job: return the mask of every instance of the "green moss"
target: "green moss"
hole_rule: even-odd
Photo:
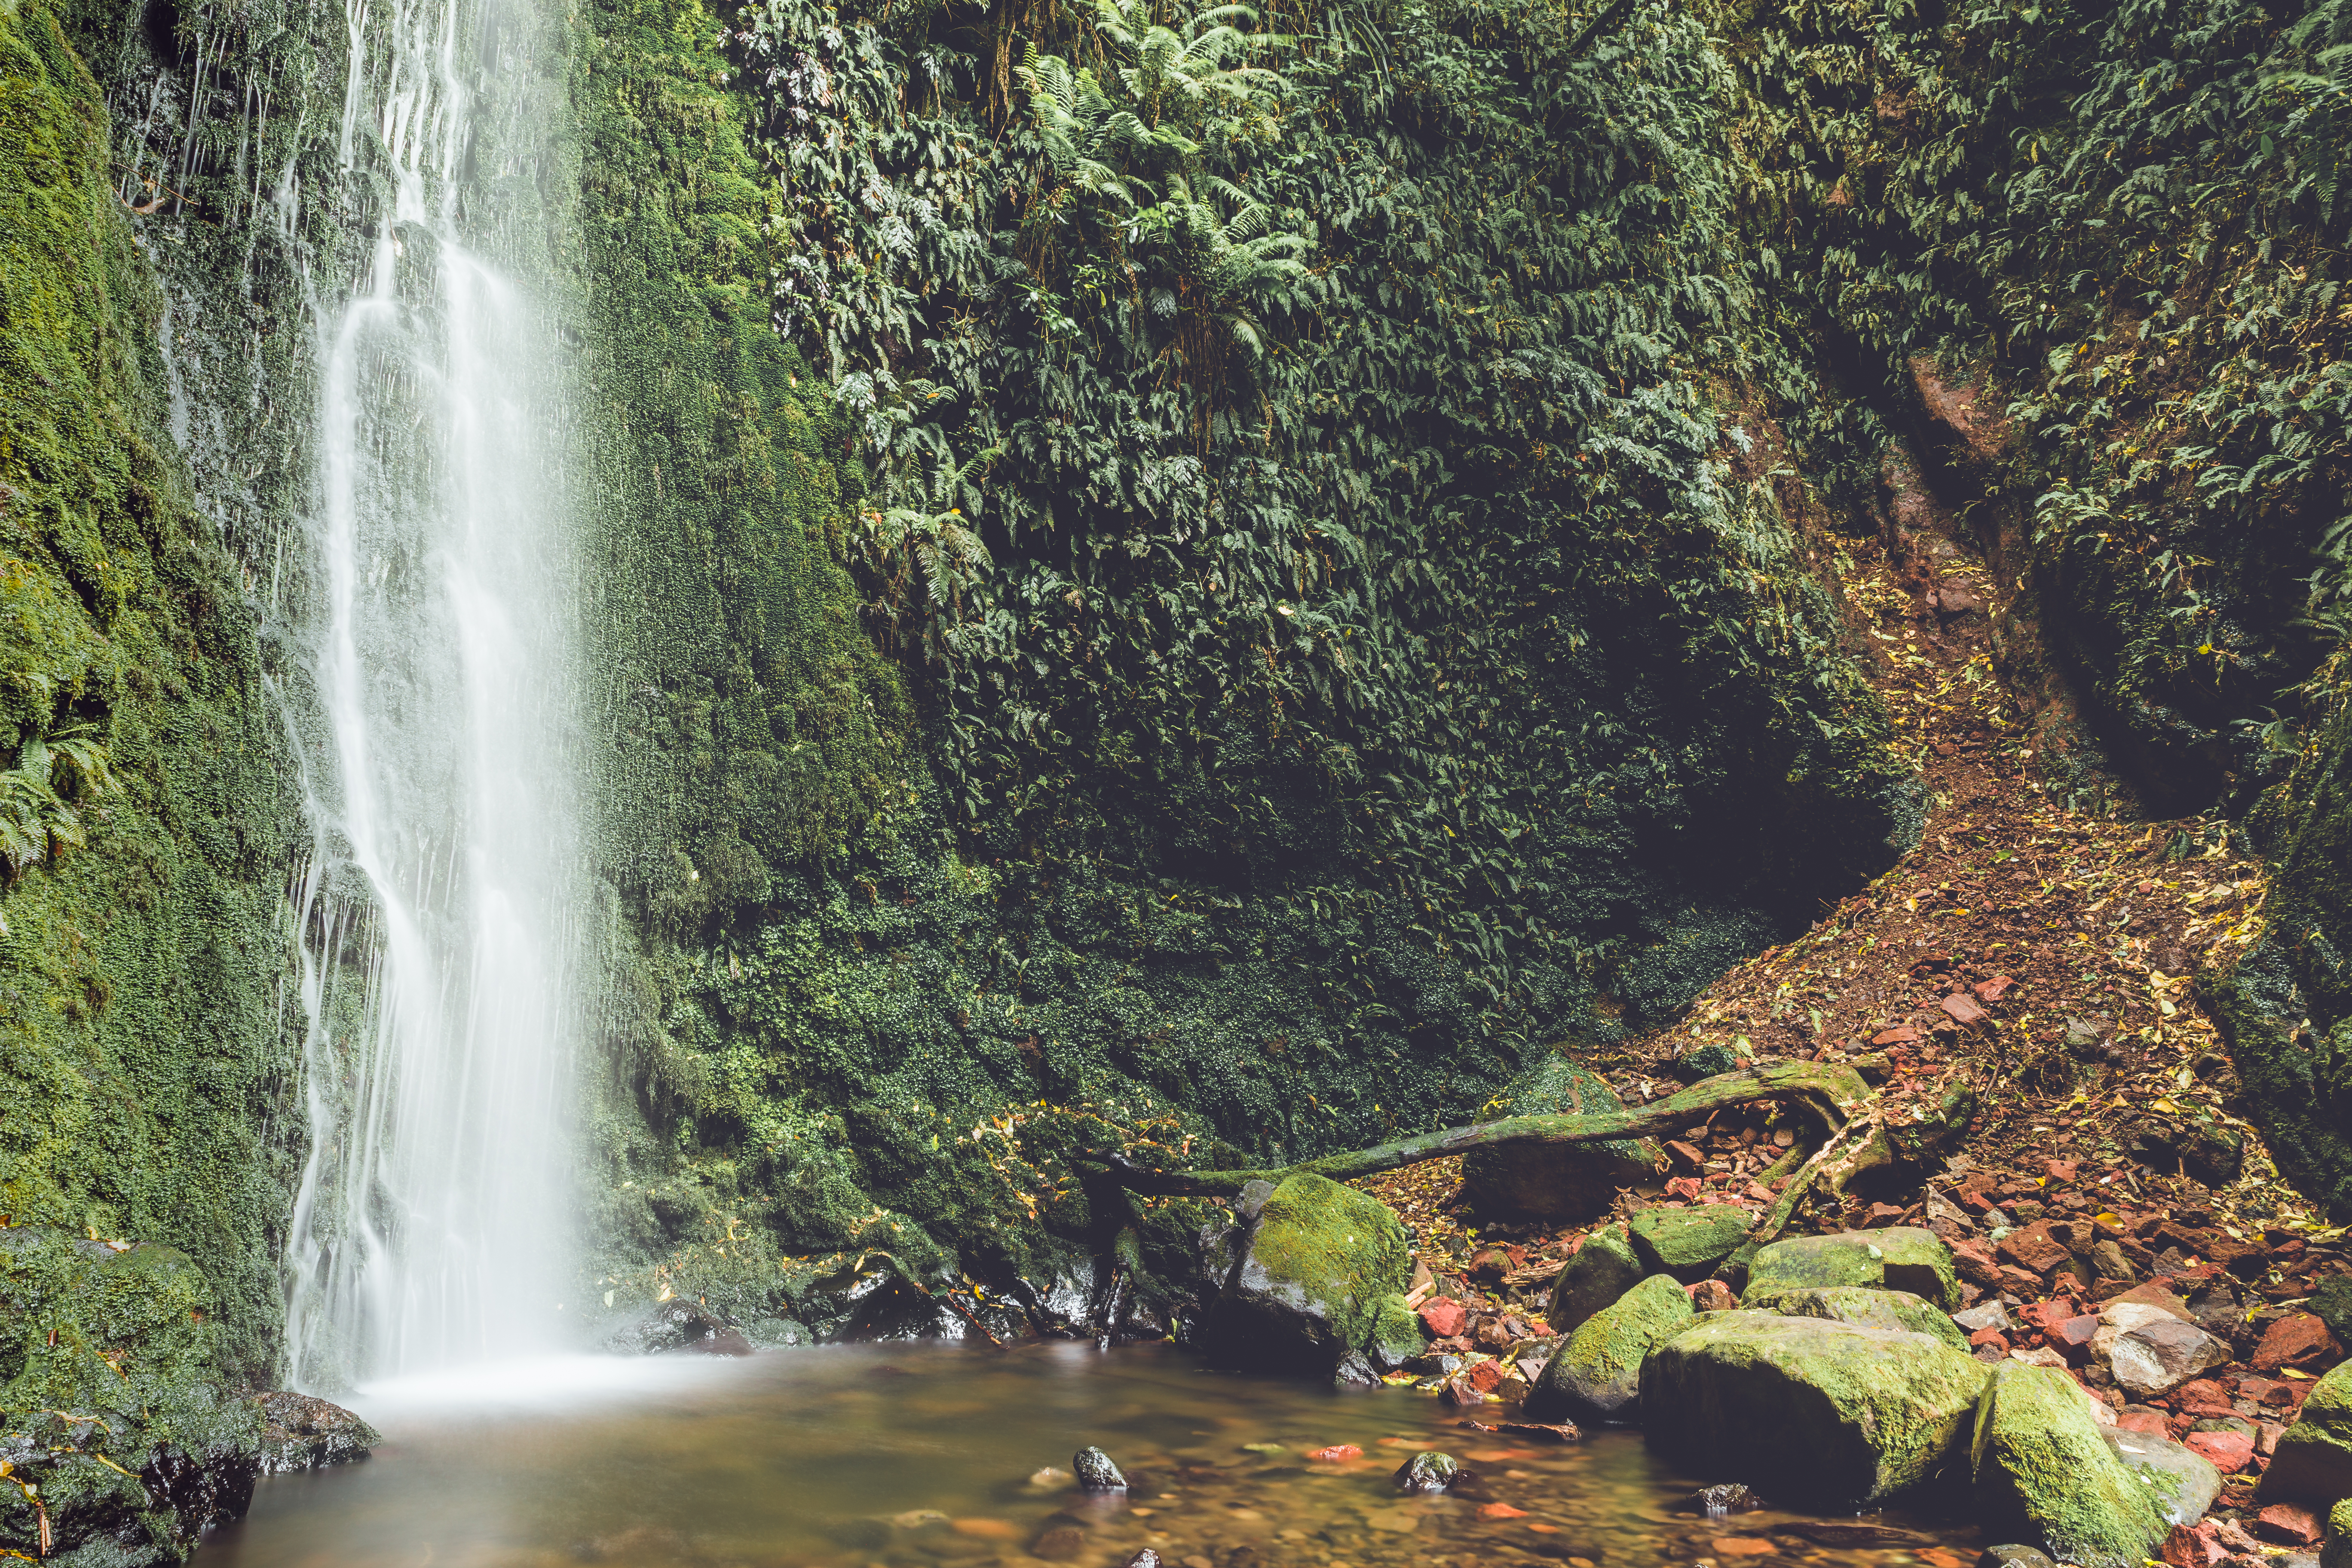
[[[1783,1315],[1812,1317],[1895,1331],[1921,1333],[1964,1352],[1969,1349],[1968,1338],[1941,1308],[1906,1291],[1851,1287],[1784,1290],[1771,1297],[1769,1309]]]
[[[2005,1362],[1996,1367],[1978,1407],[1969,1455],[1977,1520],[1993,1537],[2039,1542],[2057,1559],[2092,1568],[2137,1568],[2168,1531],[2160,1504],[2138,1473],[2121,1460],[2103,1439],[2080,1390],[2063,1372]]]
[[[1869,1506],[1927,1481],[1962,1447],[1989,1372],[1982,1363],[1920,1336],[1751,1310],[1704,1314],[1696,1325],[1660,1344],[1643,1368],[1644,1422],[1649,1437],[1702,1473],[1748,1481],[1786,1506]]]
[[[1556,1280],[1548,1307],[1547,1321],[1556,1333],[1566,1334],[1618,1299],[1643,1278],[1643,1267],[1634,1253],[1626,1226],[1620,1222],[1591,1231]]]
[[[0,1213],[70,1234],[167,1244],[202,1259],[215,1289],[204,1345],[171,1363],[260,1382],[272,1373],[278,1313],[274,1247],[291,1190],[295,1131],[284,1103],[290,1063],[277,1008],[286,942],[280,889],[290,846],[283,735],[264,709],[251,613],[232,562],[196,515],[166,431],[164,371],[154,346],[161,304],[112,187],[102,95],[47,5],[32,2],[0,14],[0,763],[31,739],[87,723],[104,744],[121,792],[82,801],[89,846],[9,874],[0,910]]]
[[[1754,1258],[1741,1295],[1744,1305],[1769,1306],[1776,1297],[1795,1290],[1848,1288],[1900,1290],[1917,1295],[1948,1312],[1959,1307],[1958,1283],[1949,1248],[1932,1233],[1916,1227],[1895,1226],[1869,1231],[1790,1238],[1766,1246]]]
[[[1646,1269],[1667,1274],[1686,1284],[1704,1279],[1739,1247],[1758,1216],[1751,1211],[1728,1204],[1712,1204],[1685,1208],[1654,1207],[1637,1214],[1629,1224],[1631,1245]]]
[[[1667,1274],[1652,1275],[1578,1327],[1547,1363],[1525,1403],[1535,1419],[1629,1419],[1638,1394],[1642,1367],[1654,1348],[1697,1321],[1697,1315],[1683,1285]]]

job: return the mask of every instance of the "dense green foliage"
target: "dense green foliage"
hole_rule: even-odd
[[[279,890],[286,858],[279,732],[261,703],[252,616],[227,553],[194,513],[165,426],[165,373],[156,349],[157,295],[110,184],[101,93],[49,9],[31,3],[0,15],[0,789],[6,879],[0,913],[0,1224],[58,1226],[69,1235],[167,1242],[202,1259],[218,1296],[227,1364],[250,1377],[267,1376],[274,1352],[276,1245],[291,1181],[289,1152],[268,1127],[289,1072],[273,1002],[286,941]]]
[[[636,1102],[675,1150],[622,1136],[602,1220],[615,1289],[688,1289],[760,1312],[822,1314],[780,1253],[877,1246],[921,1277],[953,1246],[986,1277],[1051,1280],[1132,1226],[1147,1251],[1173,1232],[1074,1177],[1069,1154],[1120,1140],[1211,1136],[1272,1157],[1465,1117],[1548,1036],[1601,1039],[1666,1009],[1824,892],[1886,862],[1916,811],[1767,469],[1768,409],[1811,388],[1796,355],[1761,329],[1722,170],[1725,80],[1696,22],[1653,17],[1572,58],[1573,16],[1549,6],[1370,9],[1260,34],[1240,12],[872,21],[782,4],[742,12],[724,43],[772,172],[768,254],[779,321],[829,374],[832,411],[802,399],[796,505],[812,531],[844,540],[923,714],[907,793],[834,857],[793,861],[760,844],[769,881],[688,893],[704,920],[659,927],[638,969]],[[635,36],[674,100],[708,72],[685,26]],[[845,444],[873,479],[827,463]]]

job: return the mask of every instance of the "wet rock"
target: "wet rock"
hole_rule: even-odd
[[[1556,1279],[1547,1311],[1547,1323],[1559,1334],[1568,1334],[1591,1316],[1618,1300],[1643,1278],[1643,1267],[1633,1252],[1626,1226],[1616,1224],[1592,1231]]]
[[[1092,1492],[1123,1491],[1129,1488],[1127,1479],[1118,1466],[1106,1452],[1098,1447],[1090,1446],[1080,1449],[1073,1457],[1072,1470],[1081,1489]]]
[[[1965,1352],[1969,1349],[1969,1336],[1955,1326],[1953,1319],[1937,1307],[1910,1292],[1843,1287],[1790,1291],[1774,1298],[1769,1310],[1789,1316],[1815,1318],[1896,1331],[1925,1333]]]
[[[2119,1426],[2102,1435],[2114,1454],[2138,1475],[2167,1524],[2176,1526],[2196,1521],[2214,1504],[2222,1484],[2221,1473],[2209,1460],[2160,1432],[2131,1431]]]
[[[1452,1456],[1438,1451],[1423,1451],[1414,1455],[1395,1471],[1391,1480],[1396,1490],[1408,1494],[1432,1494],[1444,1491],[1465,1479],[1468,1474]]]
[[[2053,1559],[2037,1548],[2028,1545],[2011,1543],[1989,1547],[1979,1556],[1976,1568],[2057,1568]]]
[[[2109,1447],[2064,1373],[2010,1363],[1995,1366],[1976,1412],[1969,1459],[1975,1519],[1991,1532],[2042,1541],[2058,1558],[2088,1568],[2138,1568],[2169,1529],[2137,1474]]]
[[[681,1300],[658,1304],[609,1333],[602,1344],[608,1352],[622,1354],[656,1354],[680,1351],[729,1355],[751,1355],[752,1347],[740,1332],[699,1304]]]
[[[1890,1226],[1873,1230],[1789,1238],[1762,1247],[1752,1261],[1741,1301],[1749,1308],[1767,1304],[1773,1297],[1796,1289],[1840,1287],[1899,1289],[1916,1295],[1948,1312],[1962,1305],[1952,1248],[1928,1230],[1917,1227]]]
[[[1526,1412],[1539,1419],[1611,1422],[1632,1419],[1638,1400],[1643,1364],[1656,1346],[1698,1320],[1688,1296],[1673,1277],[1659,1273],[1641,1282],[1618,1301],[1582,1323],[1550,1359],[1525,1402]]]
[[[1482,1215],[1578,1223],[1606,1214],[1619,1189],[1648,1178],[1665,1165],[1664,1155],[1654,1142],[1643,1140],[1568,1145],[1517,1146],[1468,1151],[1462,1159],[1463,1191],[1475,1211]],[[1487,1107],[1494,1116],[1610,1113],[1623,1110],[1621,1100],[1600,1077],[1554,1052]]]
[[[1742,1243],[1755,1220],[1753,1213],[1733,1205],[1703,1205],[1685,1209],[1652,1208],[1634,1215],[1628,1227],[1633,1251],[1647,1274],[1664,1274],[1688,1285],[1706,1277]]]
[[[1380,1341],[1391,1298],[1400,1298],[1411,1277],[1412,1257],[1402,1225],[1391,1211],[1367,1194],[1312,1174],[1297,1173],[1283,1180],[1241,1242],[1234,1271],[1205,1316],[1201,1334],[1209,1355],[1223,1364],[1297,1375],[1332,1377],[1345,1358]]]
[[[1738,1483],[1721,1483],[1698,1489],[1685,1504],[1685,1508],[1709,1518],[1719,1518],[1739,1513],[1762,1510],[1768,1506],[1764,1500],[1745,1485]]]
[[[365,1458],[381,1440],[380,1434],[355,1414],[324,1400],[286,1390],[259,1394],[254,1401],[262,1419],[258,1464],[260,1473],[269,1475],[312,1469]]]
[[[1149,1548],[1143,1548],[1127,1559],[1123,1568],[1162,1568],[1162,1560],[1156,1552]]]
[[[1641,1371],[1645,1425],[1652,1439],[1693,1469],[1743,1478],[1782,1503],[1859,1507],[1888,1498],[1926,1478],[1961,1440],[1990,1373],[1984,1365],[1931,1336],[1745,1310],[1709,1315],[1657,1346]]]

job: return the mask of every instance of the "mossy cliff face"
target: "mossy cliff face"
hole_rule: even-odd
[[[48,7],[30,3],[0,14],[0,742],[13,826],[34,839],[12,857],[0,902],[0,1222],[173,1247],[201,1261],[222,1370],[264,1379],[274,1365],[275,1268],[296,1152],[287,1146],[291,1068],[276,1006],[287,936],[280,910],[290,826],[280,731],[263,705],[254,616],[233,561],[192,500],[169,431],[169,382],[156,345],[161,302],[110,178],[107,120],[99,87]],[[77,734],[101,750],[109,784],[58,754]]]

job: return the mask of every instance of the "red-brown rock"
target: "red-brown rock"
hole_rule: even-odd
[[[1682,1141],[1673,1141],[1664,1144],[1665,1151],[1681,1165],[1687,1171],[1696,1172],[1702,1168],[1705,1163],[1702,1152],[1689,1142]]]
[[[1423,1303],[1418,1310],[1422,1320],[1432,1334],[1438,1338],[1452,1338],[1461,1332],[1467,1314],[1461,1304],[1444,1297],[1436,1297]]]
[[[2294,1313],[2275,1322],[2266,1331],[2248,1364],[2257,1373],[2273,1373],[2290,1366],[2305,1369],[2341,1359],[2342,1353],[2323,1321],[2309,1313]]]
[[[2312,1510],[2294,1503],[2279,1503],[2263,1508],[2256,1517],[2253,1532],[2263,1539],[2291,1546],[2309,1546],[2318,1542],[2322,1534],[2322,1525]]]
[[[2037,1223],[2011,1232],[1998,1244],[1997,1253],[2000,1258],[2037,1276],[2044,1276],[2068,1260],[2070,1254],[2050,1233],[2046,1226]]]
[[[1953,1022],[1967,1029],[1975,1029],[1990,1020],[1990,1015],[1972,998],[1963,993],[1943,997],[1937,1005]]]
[[[1970,989],[1979,1001],[1988,1005],[1999,1003],[2017,982],[2004,973],[1976,984]]]
[[[2058,1326],[2078,1315],[2074,1302],[2069,1298],[2062,1296],[2021,1308],[2015,1315],[2021,1320],[2045,1333],[2053,1333]]]
[[[2239,1473],[2252,1462],[2254,1453],[2254,1441],[2251,1436],[2232,1431],[2218,1432],[2190,1432],[2182,1440],[2184,1446],[2203,1456],[2225,1475]]]
[[[1954,1256],[1956,1270],[1964,1280],[1980,1287],[1992,1288],[2000,1284],[1999,1267],[1990,1247],[1982,1241],[1964,1238],[1948,1244]]]
[[[1479,1363],[1462,1374],[1461,1380],[1481,1394],[1493,1392],[1506,1379],[1502,1364],[1497,1361],[1490,1360]]]
[[[2169,1423],[2162,1412],[2154,1410],[2126,1411],[2117,1412],[2116,1425],[2116,1430],[2170,1438]]]
[[[1732,1310],[1739,1306],[1738,1299],[1725,1282],[1717,1279],[1706,1279],[1689,1287],[1688,1291],[1694,1309],[1703,1312]]]
[[[2227,1390],[2211,1379],[2198,1379],[2186,1384],[2173,1393],[2171,1400],[2177,1409],[2195,1418],[2235,1415],[2234,1405]]]

